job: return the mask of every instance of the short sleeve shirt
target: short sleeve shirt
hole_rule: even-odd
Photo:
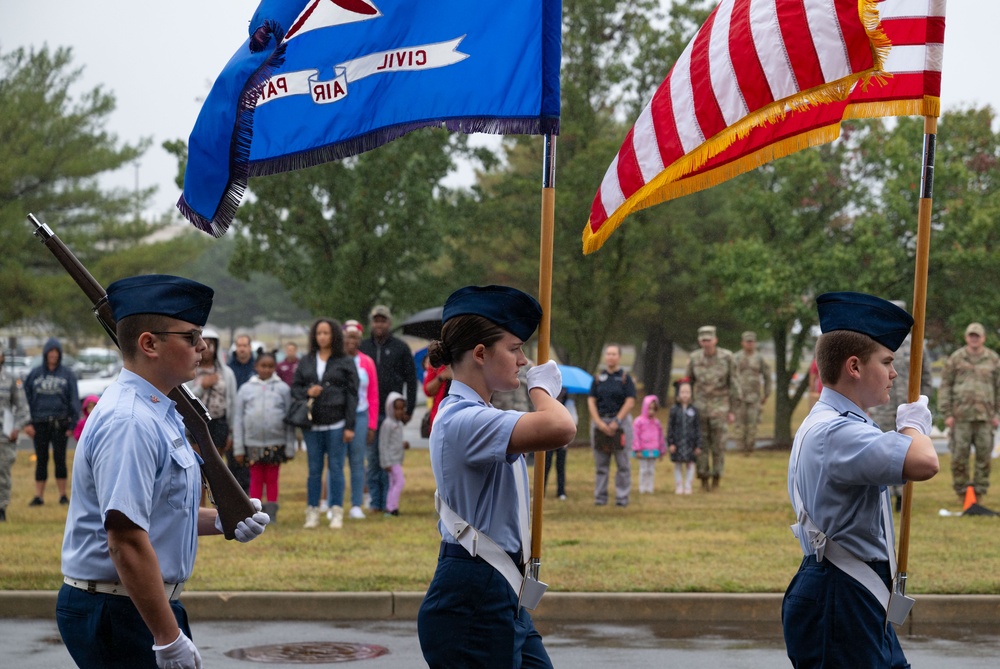
[[[622,407],[626,399],[636,397],[636,390],[632,378],[622,368],[613,373],[603,370],[595,377],[590,389],[589,395],[596,398],[598,414],[603,417],[615,415]]]
[[[109,511],[116,510],[147,533],[158,560],[163,580],[170,583],[188,580],[192,572],[197,546],[197,521],[201,489],[200,458],[186,441],[183,423],[175,408],[175,403],[141,377],[127,370],[122,370],[117,380],[104,393],[89,418],[77,446],[73,470],[73,496],[70,503],[62,551],[62,570],[65,575],[83,580],[113,581],[120,580],[109,554],[104,524]]]
[[[897,432],[883,432],[854,402],[830,388],[825,388],[806,421],[816,419],[812,425],[796,434],[789,467],[788,490],[794,506],[794,486],[796,482],[806,512],[819,529],[856,557],[864,561],[888,560],[887,545],[882,521],[881,498],[886,486],[903,484],[902,468],[911,439]],[[814,554],[803,533],[800,543],[804,554]]]
[[[522,455],[508,455],[507,450],[514,426],[524,412],[499,410],[486,403],[474,390],[462,382],[453,380],[449,393],[440,404],[429,442],[430,457],[438,493],[451,509],[478,530],[488,536],[505,551],[516,554],[521,548],[516,475],[525,476],[525,469],[513,466]],[[444,542],[458,543],[440,520],[438,526]]]

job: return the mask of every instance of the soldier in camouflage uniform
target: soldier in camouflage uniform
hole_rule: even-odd
[[[898,374],[889,393],[889,400],[886,404],[869,409],[868,413],[883,432],[896,431],[896,413],[899,405],[908,403],[908,388],[910,368],[911,346],[911,335],[908,334],[895,354],[893,365]],[[926,345],[923,349],[921,372],[920,394],[930,396],[932,392],[932,380]],[[890,489],[895,500],[895,507],[897,512],[901,509],[902,486],[891,486]],[[907,304],[902,301],[891,301],[897,306],[905,310]]]
[[[6,508],[10,503],[11,483],[11,469],[16,457],[16,443],[19,431],[30,420],[26,401],[16,380],[4,370],[5,354],[0,351],[0,425],[2,429],[0,436],[0,522],[6,521]]]
[[[939,409],[945,417],[945,425],[951,430],[952,470],[954,489],[961,499],[970,483],[968,469],[971,444],[975,449],[975,470],[972,485],[978,498],[988,490],[994,430],[1000,422],[1000,355],[984,346],[985,330],[980,323],[972,323],[967,327],[965,336],[966,346],[954,352],[948,359],[944,367],[938,401]]]
[[[727,424],[733,422],[735,405],[739,398],[739,387],[736,382],[732,352],[717,346],[716,327],[704,326],[698,329],[698,341],[701,349],[691,354],[686,370],[686,376],[692,384],[694,396],[693,403],[700,416],[700,427],[702,439],[702,451],[697,461],[697,472],[705,491],[717,488],[724,469],[724,464]]]
[[[739,398],[735,404],[734,435],[738,446],[742,448],[745,455],[749,456],[754,450],[762,409],[771,392],[771,370],[763,357],[756,349],[756,333],[751,331],[747,331],[742,334],[741,342],[742,350],[734,355],[734,366],[736,381],[739,388]]]

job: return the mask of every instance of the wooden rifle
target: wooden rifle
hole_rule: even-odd
[[[235,529],[238,523],[253,515],[257,511],[246,494],[224,462],[215,445],[208,429],[208,422],[211,418],[204,404],[184,385],[173,388],[167,396],[174,401],[187,429],[193,437],[194,446],[202,458],[201,471],[210,491],[212,499],[217,508],[226,539],[235,539]],[[27,216],[34,227],[34,234],[52,253],[90,300],[97,319],[117,347],[116,323],[104,288],[94,278],[70,250],[47,225],[41,223],[32,213]]]

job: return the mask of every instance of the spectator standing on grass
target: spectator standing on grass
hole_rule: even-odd
[[[631,376],[620,366],[621,350],[618,344],[609,344],[604,349],[605,368],[594,377],[588,396],[588,410],[591,421],[591,442],[593,447],[595,464],[595,506],[607,505],[611,460],[615,461],[617,469],[615,479],[615,504],[623,508],[629,504],[631,484],[631,471],[630,456],[633,440],[633,424],[631,412],[635,402],[636,390]],[[602,439],[598,433],[605,435],[609,439]]]
[[[733,362],[734,373],[739,390],[739,397],[735,403],[735,412],[734,431],[737,445],[748,457],[754,450],[763,407],[771,393],[772,384],[770,367],[756,347],[757,343],[756,332],[746,330],[741,337],[741,350],[734,355]]]
[[[238,388],[234,372],[222,360],[219,349],[220,341],[218,332],[211,328],[205,328],[201,333],[206,345],[201,355],[201,359],[196,371],[195,379],[187,384],[193,394],[205,404],[212,419],[208,423],[208,430],[217,449],[225,458],[229,469],[243,489],[248,492],[250,481],[249,470],[236,459],[233,452],[232,423],[235,419]]]
[[[81,405],[81,416],[73,430],[73,436],[74,440],[78,441],[88,418],[99,400],[98,395],[89,395],[83,399]]]
[[[252,348],[252,341],[249,335],[244,334],[236,336],[235,343],[235,351],[228,363],[234,373],[237,384],[237,390],[255,374],[254,355]]]
[[[279,507],[279,483],[280,465],[294,457],[296,445],[294,427],[283,421],[291,404],[290,387],[275,374],[276,362],[273,353],[261,352],[255,362],[256,374],[238,390],[233,431],[233,450],[236,460],[249,467],[250,479],[249,497],[264,500],[265,490],[267,500],[263,505],[263,509],[275,523]]]
[[[23,388],[31,416],[31,423],[23,429],[27,436],[33,439],[36,458],[35,483],[35,495],[29,506],[40,506],[44,504],[44,492],[48,475],[49,450],[51,445],[55,477],[61,505],[68,505],[66,451],[68,440],[79,417],[80,405],[76,375],[62,363],[63,353],[59,340],[53,337],[48,340],[43,348],[42,363],[31,371],[24,381]]]
[[[0,522],[6,521],[6,510],[9,504],[12,485],[11,474],[13,464],[16,459],[16,444],[19,433],[29,421],[29,414],[26,403],[15,378],[5,370],[5,353],[0,349],[0,425],[3,429],[0,433]]]
[[[389,486],[386,499],[385,516],[398,516],[400,499],[405,483],[403,468],[404,451],[409,448],[409,443],[403,440],[404,419],[406,412],[406,402],[401,394],[394,392],[390,392],[385,409],[386,417],[380,428],[379,435],[379,451],[380,461],[389,478]]]
[[[895,355],[893,365],[897,373],[897,377],[889,392],[889,402],[869,410],[869,414],[884,433],[895,429],[897,408],[901,405],[907,403],[911,350],[911,334],[907,334]],[[930,364],[925,346],[922,357],[920,394],[930,396],[933,390]],[[890,490],[894,499],[895,510],[900,512],[903,486],[891,486]],[[905,310],[907,303],[900,301],[892,301],[895,305]]]
[[[317,528],[319,521],[319,500],[321,495],[323,469],[326,462],[330,493],[330,529],[339,529],[343,527],[344,461],[346,443],[353,442],[355,429],[366,429],[356,425],[359,382],[354,360],[344,353],[342,325],[333,319],[321,318],[315,321],[310,331],[309,353],[300,360],[292,388],[292,398],[300,399],[312,398],[311,415],[313,424],[304,430],[308,461],[306,529]]]
[[[894,569],[895,541],[887,486],[931,479],[939,469],[938,458],[929,435],[932,421],[926,398],[898,407],[896,431],[884,433],[865,415],[869,408],[886,403],[895,374],[893,356],[914,322],[908,313],[884,299],[859,293],[839,292],[820,295],[816,300],[822,334],[816,344],[816,356],[824,388],[819,399],[796,433],[788,467],[788,492],[798,523],[792,527],[805,557],[787,589],[782,604],[782,622],[787,655],[795,667],[863,667],[867,669],[901,669],[909,667],[892,624],[886,620]]]
[[[545,462],[544,487],[547,488],[547,483],[552,465],[555,460],[557,489],[556,491],[557,499],[564,501],[567,499],[566,490],[566,459],[569,443],[559,448],[545,452]],[[560,393],[557,398],[566,408],[574,424],[578,425],[579,418],[574,399],[569,396],[566,388],[561,388]]]
[[[643,399],[641,415],[633,421],[633,454],[639,461],[639,494],[645,493],[652,494],[654,490],[656,462],[662,457],[665,450],[665,438],[662,424],[656,416],[656,412],[659,408],[659,402],[655,395],[647,395]]]
[[[697,461],[697,470],[704,492],[717,489],[724,471],[727,426],[735,420],[734,410],[739,398],[739,389],[733,363],[733,355],[729,350],[719,347],[715,326],[708,325],[698,328],[698,338],[700,349],[691,353],[685,375],[692,385],[693,403],[699,414],[702,452]]]
[[[938,405],[950,434],[953,488],[961,500],[968,486],[972,485],[977,498],[985,495],[989,487],[994,431],[1000,423],[1000,355],[985,346],[985,328],[979,323],[969,323],[965,333],[966,345],[951,354],[944,366],[938,397]],[[971,448],[975,450],[974,473],[970,480],[968,468]]]
[[[407,344],[391,334],[392,316],[388,306],[377,305],[370,312],[371,336],[360,343],[360,350],[374,360],[377,372],[379,396],[378,413],[378,425],[384,421],[385,400],[390,392],[397,392],[406,396],[407,410],[404,423],[408,423],[413,414],[416,403],[417,375],[413,356]],[[374,512],[384,510],[388,484],[388,478],[379,461],[377,439],[367,447],[367,484],[370,497],[370,507]]]
[[[696,461],[701,452],[700,418],[697,410],[692,404],[692,389],[690,383],[682,382],[676,385],[676,403],[670,408],[666,438],[671,460],[674,464],[675,494],[691,494]]]
[[[299,361],[297,345],[293,342],[287,342],[284,347],[285,355],[283,360],[277,364],[276,372],[279,378],[286,383],[290,387],[294,380],[294,373]]]
[[[365,461],[367,449],[375,440],[378,430],[378,414],[377,403],[379,399],[378,379],[374,361],[359,350],[363,332],[361,324],[355,320],[347,320],[343,326],[345,354],[353,359],[359,379],[358,399],[355,435],[351,442],[345,444],[350,472],[351,496],[351,508],[347,517],[354,519],[365,519],[362,509],[366,474]]]

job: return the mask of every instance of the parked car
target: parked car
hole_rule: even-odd
[[[17,355],[6,352],[5,357],[4,369],[14,378],[19,380],[23,380],[31,370],[31,359],[29,356]]]
[[[122,359],[118,349],[94,347],[81,349],[76,356],[76,361],[72,368],[74,372],[80,379],[97,378],[111,378],[117,375],[122,366]]]

